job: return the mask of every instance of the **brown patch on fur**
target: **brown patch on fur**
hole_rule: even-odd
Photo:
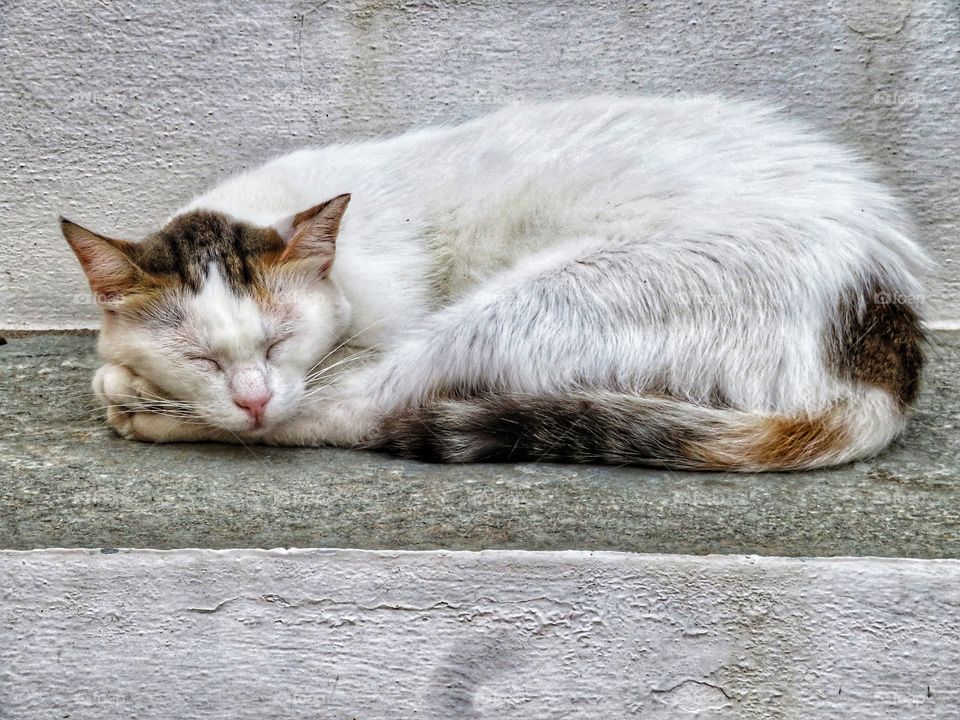
[[[179,306],[174,302],[169,302],[174,292],[179,289],[180,284],[171,278],[150,276],[141,279],[141,284],[129,294],[123,297],[116,309],[121,310],[126,314],[138,316],[141,320],[146,321],[152,319],[165,324],[174,319],[173,315],[179,315]]]
[[[743,454],[747,464],[753,464],[760,468],[779,468],[786,469],[802,467],[816,459],[827,457],[842,450],[847,444],[848,432],[834,410],[817,416],[777,417],[764,420],[759,434],[752,437]]]
[[[752,471],[801,469],[838,453],[847,446],[848,433],[839,415],[840,405],[818,416],[773,416],[756,420],[729,434],[724,433],[704,443],[687,446],[686,450],[693,465],[702,469],[730,471]]]
[[[279,234],[271,228],[263,228],[237,221],[225,214],[208,211],[194,211],[174,218],[162,229],[134,247],[133,259],[139,267],[153,276],[171,278],[195,292],[199,291],[211,262],[218,267],[225,281],[238,292],[252,291],[261,279],[261,269],[266,261],[283,253],[285,244]]]
[[[287,246],[276,230],[240,222],[225,214],[211,211],[194,211],[176,217],[160,230],[139,243],[116,240],[99,235],[61,218],[64,235],[77,255],[100,302],[108,312],[119,311],[162,322],[175,321],[178,310],[176,303],[170,301],[173,294],[182,289],[199,293],[211,264],[215,265],[223,279],[235,292],[249,294],[266,303],[272,299],[267,276],[274,271]]]
[[[893,395],[904,408],[913,403],[919,390],[919,380],[924,361],[922,345],[924,337],[918,314],[906,301],[888,288],[879,279],[875,278],[865,286],[849,290],[840,300],[837,310],[837,319],[827,338],[827,360],[839,377],[883,389]]]

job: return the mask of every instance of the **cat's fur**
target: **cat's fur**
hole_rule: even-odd
[[[763,106],[714,99],[591,98],[511,107],[457,127],[425,129],[392,139],[296,151],[224,182],[180,211],[162,230],[138,244],[107,240],[66,221],[63,227],[105,309],[99,349],[107,363],[93,383],[114,427],[125,436],[154,441],[219,439],[292,444],[364,445],[415,458],[445,461],[532,460],[656,464],[680,468],[779,470],[831,465],[875,454],[903,430],[923,362],[919,274],[925,263],[903,211],[867,165],[831,142]]]

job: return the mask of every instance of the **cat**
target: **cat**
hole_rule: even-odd
[[[551,103],[515,105],[460,125],[419,130],[388,139],[303,149],[226,180],[178,211],[160,230],[138,243],[104,237],[62,218],[62,229],[103,309],[94,391],[119,435],[143,441],[218,441],[369,448],[434,462],[543,461],[654,465],[672,468],[738,471],[794,470],[835,465],[875,455],[901,434],[918,391],[924,340],[921,279],[928,266],[905,213],[868,163],[766,104],[715,98],[592,97]]]

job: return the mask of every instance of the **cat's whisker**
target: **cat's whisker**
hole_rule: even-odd
[[[111,394],[111,399],[129,400],[131,402],[120,405],[115,405],[119,407],[137,408],[156,407],[169,407],[181,409],[189,409],[202,407],[202,403],[194,401],[189,401],[175,400],[158,396],[149,396],[130,394]]]
[[[335,386],[335,382],[331,382],[323,385],[317,386],[306,391],[302,396],[302,400],[307,400],[312,398],[326,390],[327,390]]]
[[[338,373],[329,376],[325,375],[316,378],[309,384],[304,392],[303,397],[308,398],[336,386],[339,379],[350,372],[346,369]],[[321,378],[325,381],[322,383],[316,384]]]
[[[307,375],[304,379],[304,384],[309,385],[320,379],[333,376],[340,377],[346,369],[332,375],[332,371],[341,366],[355,363],[366,360],[372,357],[373,353],[363,352],[342,359],[332,365],[326,367],[319,371]]]
[[[255,452],[248,444],[243,441],[242,437],[235,432],[225,428],[215,428],[219,431],[224,432],[232,436],[240,446],[241,446],[253,457],[269,472],[270,468],[260,455]]]
[[[309,382],[325,376],[334,369],[344,364],[356,361],[372,355],[376,353],[376,347],[361,350],[345,357],[330,365],[325,367],[318,371],[307,375],[304,381]]]
[[[347,346],[350,342],[358,337],[363,333],[383,322],[383,319],[377,319],[341,342],[323,356],[311,369],[312,370],[319,366],[331,356],[341,349]]]
[[[322,372],[315,373],[309,376],[304,379],[305,384],[309,385],[323,379],[327,379],[338,378],[351,372],[354,368],[345,367],[335,372],[336,367],[358,362],[365,360],[367,356],[358,354],[357,356],[345,359],[339,362],[335,366],[331,366]]]

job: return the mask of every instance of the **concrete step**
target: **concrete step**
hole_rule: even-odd
[[[878,458],[839,469],[793,474],[746,475],[679,473],[653,469],[562,466],[545,464],[438,466],[406,462],[375,454],[326,449],[287,449],[209,445],[154,446],[118,440],[100,422],[87,386],[96,362],[91,336],[41,336],[10,338],[0,351],[0,547],[14,549],[61,547],[225,548],[232,547],[334,547],[384,549],[487,549],[494,548],[612,550],[652,553],[736,553],[790,556],[860,555],[929,558],[960,557],[960,334],[940,333],[930,345],[930,361],[919,411],[903,441]]]
[[[220,718],[261,720],[268,717],[359,719],[434,718],[438,720],[574,718],[860,720],[960,718],[960,560],[796,559],[725,556],[702,557],[573,552],[208,551],[168,552],[41,551],[0,553],[0,717],[33,720],[53,718],[139,719]]]
[[[86,385],[96,362],[90,336],[14,337],[0,348],[0,546],[0,617],[0,718],[259,718],[273,716],[332,718],[727,718],[957,718],[960,714],[960,561],[954,559],[960,550],[957,493],[960,336],[946,334],[936,340],[919,413],[904,441],[875,460],[829,471],[787,475],[692,474],[645,469],[523,465],[430,466],[359,452],[217,446],[152,446],[118,440],[102,426]],[[312,550],[211,550],[230,546],[360,548]],[[859,555],[847,558],[792,558],[775,556]]]

